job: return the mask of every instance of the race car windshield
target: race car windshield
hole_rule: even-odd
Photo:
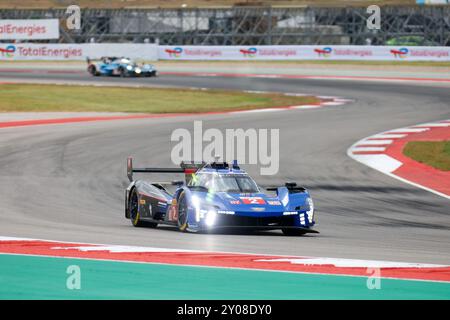
[[[245,175],[227,174],[204,174],[197,174],[195,178],[191,180],[191,186],[197,186],[207,188],[211,192],[217,192],[240,193],[258,193],[259,190],[256,184],[250,177]]]

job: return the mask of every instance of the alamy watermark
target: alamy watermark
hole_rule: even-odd
[[[81,288],[81,270],[79,266],[77,265],[71,265],[67,267],[66,272],[69,276],[67,277],[66,284],[66,288],[70,290],[80,290]]]
[[[231,162],[236,159],[240,164],[260,165],[260,175],[274,175],[278,173],[279,167],[279,129],[244,129],[240,128],[236,129],[226,129],[222,131],[216,128],[211,128],[203,130],[203,121],[194,121],[193,128],[193,133],[187,129],[183,128],[179,128],[173,131],[171,135],[171,142],[176,142],[171,151],[171,160],[175,165],[179,165],[183,161],[210,162],[215,160]]]
[[[374,289],[378,290],[381,289],[381,269],[379,268],[368,268],[366,271],[366,273],[370,275],[367,280],[366,285],[369,290],[374,290]]]
[[[66,21],[66,26],[68,30],[80,30],[81,28],[81,10],[79,6],[77,5],[72,5],[68,6],[65,13],[68,15]]]
[[[366,23],[366,25],[367,29],[372,30],[380,30],[381,28],[381,10],[379,6],[377,5],[371,5],[367,7],[366,12],[371,15],[367,18]]]

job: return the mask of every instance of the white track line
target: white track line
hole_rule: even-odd
[[[386,148],[382,147],[360,147],[357,145],[353,147],[353,152],[371,152],[380,151],[385,151]],[[365,143],[360,143],[363,144]]]
[[[326,106],[335,106],[343,104],[341,102],[333,101],[330,101],[326,102],[320,103]]]
[[[407,134],[388,134],[382,133],[384,134],[378,134],[371,136],[367,138],[362,139],[361,141],[363,141],[367,139],[387,139],[402,138],[407,136]]]
[[[412,126],[413,128],[418,127],[446,127],[450,126],[450,123],[427,123],[425,124]]]
[[[392,144],[393,140],[367,140],[369,141],[363,141],[365,142],[361,145],[385,145]]]
[[[319,105],[302,105],[298,106],[294,106],[290,108],[292,109],[309,109],[320,108],[323,106]]]
[[[399,133],[417,133],[427,131],[430,129],[428,128],[411,128],[407,127],[409,128],[402,128],[391,130],[385,133]]]

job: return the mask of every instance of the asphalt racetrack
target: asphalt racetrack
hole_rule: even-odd
[[[349,158],[345,152],[358,139],[383,131],[430,121],[450,119],[450,92],[449,87],[415,84],[332,80],[280,79],[184,76],[164,76],[148,79],[93,78],[86,74],[36,74],[0,72],[0,78],[13,81],[18,79],[85,82],[132,83],[144,85],[219,88],[245,90],[260,90],[338,96],[355,100],[347,105],[305,110],[151,119],[128,120],[10,128],[0,129],[0,235],[67,241],[235,252],[433,263],[450,263],[450,213],[449,200],[384,175]],[[278,231],[249,234],[184,234],[168,227],[154,229],[134,228],[124,217],[124,189],[127,185],[126,156],[133,155],[136,166],[166,166],[170,163],[171,133],[176,128],[193,129],[193,120],[204,120],[203,128],[280,128],[280,172],[274,177],[260,175],[257,166],[245,166],[260,185],[267,186],[294,180],[310,189],[317,209],[317,228],[321,234],[301,237],[285,237]]]

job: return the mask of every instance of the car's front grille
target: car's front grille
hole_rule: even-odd
[[[288,226],[294,226],[295,216],[285,216],[259,217],[241,216],[236,214],[234,215],[219,215],[217,220],[216,225],[220,226],[229,227],[239,227],[243,226],[254,227],[275,227],[273,228]]]

